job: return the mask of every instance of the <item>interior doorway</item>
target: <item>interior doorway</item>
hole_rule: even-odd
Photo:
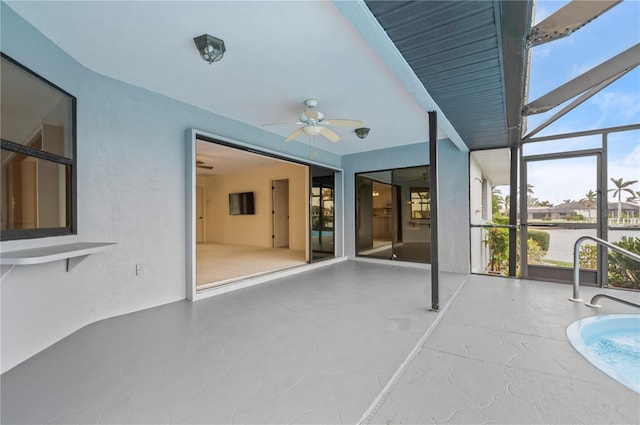
[[[289,179],[281,179],[279,180],[273,180],[271,185],[272,193],[272,230],[273,248],[289,248]]]

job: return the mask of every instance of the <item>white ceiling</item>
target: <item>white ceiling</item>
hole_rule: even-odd
[[[80,63],[96,72],[170,97],[232,119],[247,123],[284,137],[294,130],[305,99],[311,97],[319,99],[318,109],[328,118],[359,119],[372,130],[365,140],[358,139],[352,129],[334,128],[343,139],[335,144],[320,138],[316,139],[316,147],[340,155],[420,142],[428,140],[427,114],[424,107],[403,85],[385,63],[361,36],[362,28],[356,31],[342,12],[331,1],[168,1],[154,2],[50,1],[40,2],[7,1],[9,6]],[[206,33],[224,39],[227,51],[222,61],[210,65],[199,58],[192,37]],[[291,125],[261,126],[272,122],[291,122]],[[373,19],[371,31],[382,31]],[[301,136],[297,140],[306,144],[308,136]]]

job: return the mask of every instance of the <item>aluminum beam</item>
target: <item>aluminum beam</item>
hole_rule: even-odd
[[[613,7],[622,2],[622,0],[597,0],[587,1],[573,0],[553,14],[532,28],[531,34],[528,39],[529,46],[533,47],[568,36],[583,27],[587,24]]]
[[[524,116],[532,115],[545,112],[560,104],[593,88],[607,81],[640,65],[640,42],[625,51],[599,65],[539,98],[525,106],[522,112]]]
[[[525,141],[541,131],[578,106],[620,78],[628,73],[632,69],[629,69],[605,81],[589,90],[565,107],[542,124],[522,138],[523,141]]]

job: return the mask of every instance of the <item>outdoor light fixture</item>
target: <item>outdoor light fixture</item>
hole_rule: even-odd
[[[363,139],[367,137],[369,133],[370,129],[371,128],[360,127],[362,128],[356,128],[355,131],[356,135],[361,139]]]
[[[210,64],[217,61],[221,60],[226,50],[223,40],[217,38],[207,34],[202,35],[194,38],[194,41],[202,59]]]

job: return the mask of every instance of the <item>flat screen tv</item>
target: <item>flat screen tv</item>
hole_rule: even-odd
[[[229,193],[229,211],[230,215],[250,215],[255,214],[254,203],[254,192],[246,192],[242,193]]]

